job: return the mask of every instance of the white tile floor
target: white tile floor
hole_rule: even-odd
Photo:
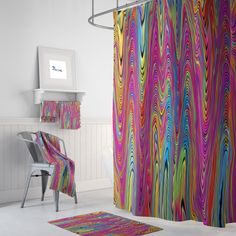
[[[106,189],[97,191],[80,193],[78,197],[79,202],[78,205],[74,205],[73,199],[65,197],[61,198],[60,203],[60,212],[55,213],[52,198],[45,199],[45,202],[41,203],[40,200],[27,201],[24,209],[21,209],[19,203],[4,206],[0,206],[0,236],[73,236],[74,234],[49,224],[47,222],[51,220],[98,211],[105,211],[125,217],[140,221],[146,223],[161,227],[164,230],[148,235],[171,236],[215,236],[219,235],[228,236],[236,236],[236,224],[229,224],[223,229],[205,226],[201,223],[192,221],[178,222],[174,222],[153,218],[136,217],[125,211],[115,208],[112,203],[112,189]]]

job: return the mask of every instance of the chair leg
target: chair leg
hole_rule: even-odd
[[[23,198],[21,205],[21,208],[24,208],[24,206],[26,198],[30,184],[32,172],[32,169],[30,169],[30,170],[27,177],[25,188]]]
[[[59,191],[53,191],[54,197],[55,207],[57,213],[59,210]]]
[[[48,181],[48,178],[47,173],[49,172],[45,171],[41,171],[42,177],[41,175],[42,181],[42,194],[41,201],[44,201],[44,197]]]
[[[78,202],[77,198],[77,194],[75,190],[74,199],[76,205]]]

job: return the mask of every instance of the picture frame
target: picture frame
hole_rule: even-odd
[[[40,89],[63,90],[77,90],[76,69],[76,63],[75,65],[76,57],[76,53],[74,50],[66,49],[62,49],[39,46],[38,49],[39,71],[39,77]]]

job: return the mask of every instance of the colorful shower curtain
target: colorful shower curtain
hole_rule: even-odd
[[[115,28],[114,33],[114,90],[113,113],[114,148],[114,169],[115,173],[114,194],[114,202],[117,207],[130,210],[136,215],[143,216],[153,216],[175,221],[190,220],[202,221],[206,225],[222,227],[227,223],[236,222],[236,0],[154,0],[141,6],[114,13]]]

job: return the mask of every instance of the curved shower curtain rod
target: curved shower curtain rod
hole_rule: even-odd
[[[128,3],[124,5],[119,6],[119,0],[116,0],[116,8],[114,8],[95,14],[94,11],[94,0],[92,0],[92,16],[89,17],[88,21],[91,25],[99,28],[112,30],[115,28],[113,27],[107,26],[95,23],[95,18],[97,18],[99,17],[113,12],[116,11],[122,10],[130,7],[142,4],[148,2],[153,1],[151,0],[137,0],[134,2]]]

